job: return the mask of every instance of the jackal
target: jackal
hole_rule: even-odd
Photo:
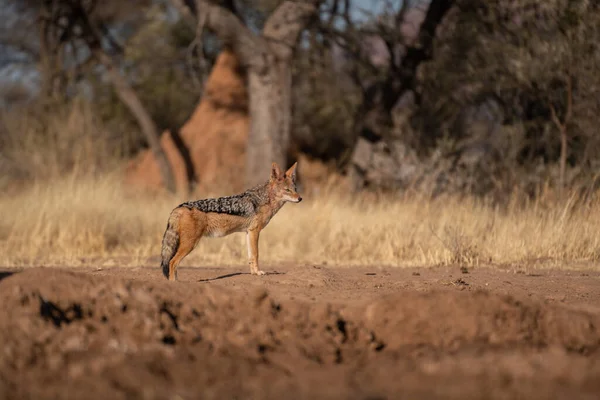
[[[246,232],[250,273],[256,275],[265,275],[259,268],[258,257],[258,243],[260,231],[265,228],[271,219],[282,207],[287,202],[299,203],[302,199],[296,189],[296,163],[291,167],[284,174],[276,163],[272,163],[270,178],[267,182],[237,195],[225,197],[185,202],[172,210],[162,242],[162,260],[161,265],[164,276],[172,281],[177,280],[177,266],[196,246],[202,237],[222,237],[235,232]]]

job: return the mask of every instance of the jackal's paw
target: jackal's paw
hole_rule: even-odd
[[[265,272],[261,270],[256,270],[258,271],[252,271],[252,274],[255,275],[262,276],[267,274]]]

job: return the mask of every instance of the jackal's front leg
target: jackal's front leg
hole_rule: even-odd
[[[260,231],[257,229],[247,231],[247,238],[248,256],[250,267],[251,274],[258,275],[265,275],[265,272],[259,269],[258,258],[258,247],[259,235]]]

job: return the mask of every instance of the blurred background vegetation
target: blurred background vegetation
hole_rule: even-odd
[[[349,181],[352,189],[403,192],[416,189],[435,195],[446,193],[474,194],[504,202],[516,189],[533,197],[544,187],[577,188],[587,193],[594,191],[600,164],[600,137],[596,129],[600,106],[600,3],[589,0],[430,0],[328,0],[309,2],[318,10],[305,22],[290,64],[292,73],[290,135],[285,150],[288,164],[301,155],[320,162]],[[202,98],[204,83],[224,43],[219,33],[206,27],[201,33],[181,13],[196,12],[204,4],[220,7],[236,16],[250,32],[258,34],[283,1],[273,0],[250,1],[106,0],[0,0],[3,24],[0,30],[0,183],[4,189],[73,172],[97,174],[113,170],[149,145],[164,130],[178,130],[188,119]],[[133,94],[139,100],[134,105],[125,97]],[[143,124],[144,114],[153,124]]]

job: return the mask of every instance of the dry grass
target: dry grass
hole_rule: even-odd
[[[286,205],[271,222],[260,238],[261,259],[266,265],[284,262],[307,263],[326,263],[330,265],[373,265],[402,266],[444,264],[458,264],[467,265],[545,262],[567,264],[596,261],[600,253],[600,236],[596,233],[600,222],[600,202],[594,201],[575,207],[573,197],[562,205],[549,206],[540,202],[517,205],[517,201],[503,209],[487,206],[474,199],[449,198],[431,201],[415,196],[403,199],[375,201],[364,196],[353,199],[330,193],[316,198],[307,198],[303,203]],[[15,195],[0,197],[0,264],[8,266],[62,264],[74,265],[85,264],[102,265],[106,260],[124,258],[128,264],[157,263],[162,236],[170,210],[182,200],[171,197],[152,198],[125,194],[116,174],[97,178],[79,178],[73,176],[51,183],[41,183]],[[204,239],[182,265],[245,265],[244,234],[235,234],[221,239]]]
[[[25,109],[19,109],[8,112],[0,112],[0,155],[5,161],[9,160],[12,168],[8,170],[0,169],[0,194],[10,183],[10,178],[20,177],[30,181],[50,181],[69,175],[81,176],[100,175],[117,168],[126,152],[134,134],[126,130],[124,126],[113,123],[112,129],[107,128],[88,103],[81,101],[74,101],[70,105],[48,109],[42,105],[35,105]]]
[[[317,197],[307,195],[302,203],[285,206],[262,234],[260,243],[261,261],[266,264],[286,262],[337,265],[375,265],[398,266],[447,264],[477,265],[484,264],[571,265],[588,262],[588,268],[597,268],[600,251],[600,236],[596,232],[600,222],[600,201],[593,199],[582,202],[575,195],[561,202],[553,200],[549,192],[542,192],[534,202],[521,202],[518,195],[504,208],[494,207],[472,198],[451,197],[432,201],[418,194],[394,199],[378,199],[365,195],[353,198],[329,189]],[[113,262],[121,265],[158,264],[162,236],[170,210],[185,199],[166,196],[160,197],[126,194],[120,182],[118,142],[86,104],[75,103],[49,115],[30,113],[2,116],[7,133],[3,137],[2,154],[26,169],[29,187],[8,192],[6,187],[0,187],[0,266],[105,264]],[[184,261],[183,265],[246,264],[244,234],[236,234],[222,239],[207,239]]]

